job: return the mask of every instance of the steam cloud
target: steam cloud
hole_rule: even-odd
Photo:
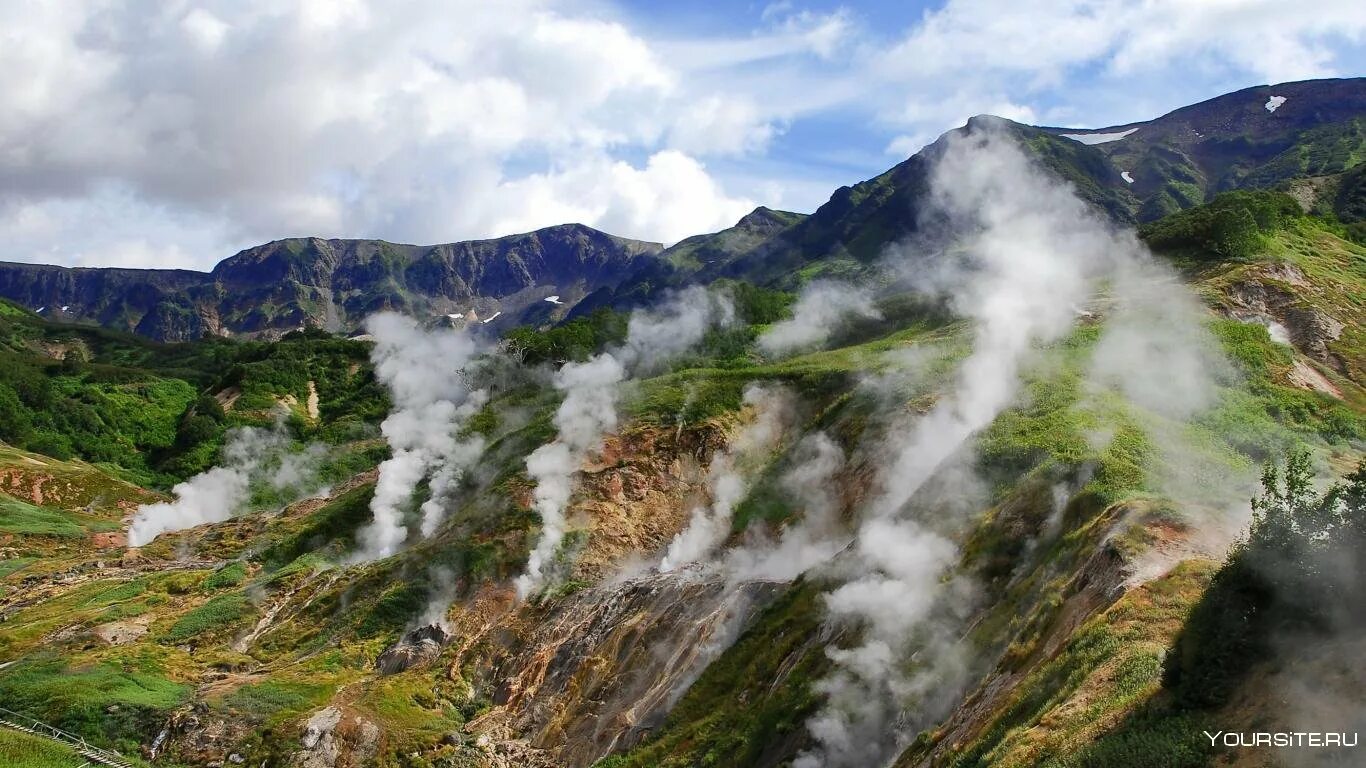
[[[318,484],[317,471],[326,449],[313,443],[300,451],[291,451],[291,441],[281,416],[271,429],[248,427],[233,428],[227,434],[220,465],[192,477],[171,489],[176,500],[139,506],[128,531],[128,545],[134,547],[143,546],[163,534],[227,520],[242,511],[249,501],[254,485],[261,484],[294,500],[326,491]]]
[[[691,286],[668,296],[659,307],[634,311],[628,322],[628,337],[623,346],[614,353],[625,368],[637,376],[655,373],[664,365],[697,346],[711,330],[731,326],[736,318],[733,303],[727,295],[699,286]]]
[[[757,340],[759,348],[769,355],[779,356],[820,347],[849,320],[858,318],[879,319],[881,314],[874,304],[871,291],[844,283],[818,280],[806,286],[794,306],[791,318],[771,325]]]
[[[697,345],[712,329],[729,325],[736,319],[733,305],[729,297],[695,286],[669,296],[658,308],[634,311],[628,322],[628,338],[620,348],[597,355],[583,363],[565,363],[554,377],[554,386],[566,395],[555,415],[557,439],[534,450],[527,460],[528,475],[536,482],[532,503],[542,519],[542,533],[530,555],[525,573],[516,579],[517,594],[523,599],[541,587],[549,579],[549,568],[564,539],[567,522],[565,513],[573,490],[573,476],[588,455],[599,448],[603,436],[617,427],[617,403],[621,383],[631,374],[649,374]]]
[[[754,420],[743,429],[729,450],[720,451],[713,457],[709,469],[709,482],[712,500],[709,507],[699,506],[692,511],[689,525],[673,538],[659,567],[660,572],[669,572],[683,565],[696,562],[711,554],[729,536],[734,509],[743,499],[747,491],[746,479],[740,466],[745,460],[771,450],[781,437],[790,419],[792,408],[792,396],[785,390],[752,385],[744,393],[743,403],[755,410]]]
[[[732,550],[726,555],[725,570],[733,583],[755,580],[784,582],[791,581],[817,565],[827,562],[850,543],[847,535],[842,534],[839,524],[840,501],[835,483],[846,462],[843,450],[822,431],[803,437],[793,452],[794,464],[779,480],[780,487],[801,514],[800,522],[784,530],[775,542],[763,538]]]
[[[470,389],[463,371],[477,353],[475,342],[462,331],[447,329],[423,330],[414,319],[394,313],[382,313],[369,317],[365,326],[376,342],[371,354],[377,378],[388,387],[394,408],[380,427],[394,455],[382,463],[370,507],[374,519],[358,533],[361,547],[355,558],[361,560],[382,558],[395,553],[410,535],[403,514],[419,481],[430,477],[431,497],[422,506],[421,532],[425,537],[435,531],[461,476],[477,461],[484,448],[482,437],[459,437],[462,426],[486,401],[488,392]]]
[[[526,572],[515,581],[518,595],[524,599],[545,581],[547,567],[562,543],[566,527],[565,511],[571,496],[573,474],[590,452],[597,449],[604,434],[616,427],[618,386],[625,374],[624,367],[610,354],[603,353],[583,363],[566,363],[555,375],[554,386],[566,394],[554,418],[558,433],[556,440],[536,449],[527,459],[527,474],[535,481],[534,506],[543,521],[541,535],[529,558]]]
[[[973,350],[957,371],[956,382],[928,413],[888,437],[879,474],[879,491],[864,510],[847,566],[852,575],[825,598],[830,621],[861,629],[857,645],[828,651],[837,669],[817,686],[828,696],[826,707],[807,724],[817,746],[797,758],[795,768],[881,765],[903,745],[902,738],[941,714],[965,662],[956,651],[956,628],[964,605],[972,601],[972,587],[961,579],[943,579],[957,560],[957,547],[946,535],[920,518],[926,503],[913,501],[933,477],[939,484],[969,451],[971,439],[1014,402],[1032,347],[1062,338],[1102,279],[1116,279],[1133,322],[1120,323],[1096,353],[1104,366],[1141,347],[1176,366],[1180,396],[1164,401],[1152,373],[1123,382],[1127,394],[1174,411],[1199,408],[1208,390],[1200,371],[1199,354],[1190,351],[1181,332],[1151,334],[1154,298],[1167,295],[1148,256],[1131,236],[1119,233],[1095,216],[1071,189],[1045,176],[1003,132],[990,126],[946,136],[931,179],[932,213],[959,239],[935,264],[903,262],[908,274],[936,267],[931,283],[974,328]],[[911,644],[917,649],[915,665],[906,657]],[[1145,276],[1136,289],[1125,280]]]

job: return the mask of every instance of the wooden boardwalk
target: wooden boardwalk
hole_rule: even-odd
[[[109,768],[137,768],[119,753],[90,745],[82,737],[66,732],[27,716],[0,707],[0,726],[5,728],[43,738],[62,744],[72,749],[90,764],[105,766]]]

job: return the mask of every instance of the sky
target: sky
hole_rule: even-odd
[[[1309,78],[1366,75],[1366,6],[1353,0],[1198,0],[949,0],[938,2],[660,2],[648,0],[234,0],[222,2],[0,0],[0,259],[82,266],[207,268],[242,248],[287,236],[368,237],[423,244],[499,236],[575,221],[623,236],[665,242],[726,227],[759,204],[809,213],[838,187],[875,176],[974,114],[993,113],[1032,124],[1101,127],[1141,120],[1241,87]]]

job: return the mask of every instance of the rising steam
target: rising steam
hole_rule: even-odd
[[[517,593],[523,599],[544,585],[549,576],[549,568],[565,536],[566,512],[573,488],[573,476],[587,456],[598,449],[604,435],[617,427],[616,410],[620,384],[629,374],[640,375],[656,372],[666,363],[696,346],[712,329],[732,324],[736,315],[729,297],[696,286],[670,296],[658,308],[634,311],[628,322],[628,338],[621,347],[597,355],[583,363],[565,363],[554,377],[554,386],[565,395],[555,417],[557,439],[536,449],[527,459],[527,473],[535,481],[534,506],[542,521],[541,535],[529,558],[526,572],[516,580]]]
[[[431,497],[422,506],[421,533],[429,536],[442,521],[450,496],[463,473],[476,462],[483,450],[483,438],[459,436],[464,423],[486,402],[487,392],[470,389],[463,371],[477,353],[474,341],[461,330],[442,329],[424,330],[413,319],[394,313],[380,313],[367,319],[366,328],[375,341],[371,356],[377,378],[388,387],[394,408],[380,427],[393,454],[379,466],[379,475],[370,507],[374,519],[358,533],[361,546],[356,559],[375,559],[394,554],[410,534],[403,517],[415,489],[422,480],[430,477]]]
[[[853,319],[879,319],[881,314],[875,305],[871,290],[833,281],[816,281],[806,286],[794,306],[791,318],[771,325],[756,341],[760,349],[770,356],[780,356],[821,347],[844,325]]]
[[[838,475],[845,467],[844,451],[823,431],[803,437],[793,452],[793,466],[782,475],[778,485],[801,519],[798,523],[784,530],[775,542],[756,532],[750,533],[756,540],[731,550],[725,557],[725,571],[733,583],[758,580],[781,582],[791,581],[816,566],[828,561],[849,544],[849,537],[842,533],[839,523],[840,500],[836,484]]]
[[[956,621],[972,590],[959,579],[944,579],[957,560],[957,547],[942,531],[942,518],[931,528],[923,516],[947,513],[913,500],[933,477],[943,478],[950,465],[965,466],[972,438],[1017,399],[1021,371],[1034,347],[1061,339],[1103,279],[1122,279],[1147,269],[1149,258],[1133,238],[1113,231],[1065,186],[1045,175],[1000,129],[986,127],[946,137],[931,179],[932,214],[957,240],[934,264],[932,288],[947,298],[957,313],[973,322],[973,346],[948,393],[928,413],[889,435],[882,456],[878,492],[863,511],[850,556],[852,576],[825,598],[830,621],[860,629],[858,644],[829,652],[837,668],[818,686],[828,697],[826,708],[807,724],[818,746],[798,757],[796,768],[881,765],[902,746],[904,737],[937,718],[963,662],[955,649]],[[1205,389],[1195,372],[1182,365],[1182,395],[1173,407],[1198,407]],[[924,274],[929,265],[898,251],[907,272]],[[1132,347],[1137,339],[1120,337],[1100,352]],[[1181,362],[1189,357],[1185,349],[1172,349],[1167,356]],[[906,656],[912,646],[918,651],[914,666]]]
[[[149,543],[162,534],[227,520],[242,511],[250,500],[254,486],[261,485],[291,500],[295,500],[325,491],[318,481],[318,470],[325,451],[321,446],[312,444],[299,451],[291,450],[291,441],[281,413],[272,428],[241,427],[230,430],[227,434],[220,465],[176,485],[172,490],[176,500],[139,506],[128,531],[128,546],[138,547]]]
[[[626,372],[614,356],[604,353],[581,363],[566,363],[555,375],[554,384],[565,396],[554,418],[558,433],[555,441],[537,448],[527,459],[528,476],[535,481],[534,506],[542,521],[541,535],[529,558],[526,572],[515,581],[518,593],[523,599],[536,590],[545,580],[547,568],[563,540],[566,526],[565,512],[573,489],[573,474],[590,452],[598,448],[603,435],[616,427],[618,386]]]
[[[683,565],[700,561],[725,541],[731,530],[731,522],[735,508],[744,498],[747,492],[746,476],[741,465],[771,451],[781,437],[791,420],[792,396],[787,390],[751,385],[744,393],[743,403],[754,411],[754,418],[741,432],[728,450],[718,451],[713,457],[709,468],[710,506],[697,506],[692,512],[688,526],[672,540],[658,569],[662,572],[669,572]]]

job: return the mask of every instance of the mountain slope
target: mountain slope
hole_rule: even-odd
[[[1341,198],[1327,206],[1348,222],[1365,215],[1354,206],[1357,175],[1344,175],[1342,184],[1334,178],[1366,159],[1366,78],[1319,80],[1250,88],[1181,109],[1148,122],[1093,130],[1032,127],[989,116],[977,117],[881,175],[837,191],[811,215],[772,232],[760,242],[729,249],[725,258],[698,264],[674,257],[676,269],[624,282],[615,292],[607,289],[583,306],[628,306],[664,286],[727,277],[789,289],[819,276],[854,277],[866,274],[891,245],[913,241],[927,224],[927,171],[942,152],[948,136],[990,125],[1004,125],[1051,171],[1074,186],[1078,195],[1121,226],[1148,221],[1203,203],[1223,190],[1269,188],[1312,177],[1330,177],[1313,188],[1326,199]],[[724,233],[684,241],[693,250],[710,237],[721,240],[731,236]],[[1272,94],[1287,99],[1272,113],[1264,106]],[[1091,134],[1111,140],[1089,144]]]
[[[1059,129],[1046,130],[1086,141],[1109,138],[1093,145],[1107,158],[1116,175],[1126,172],[1133,181],[1128,187],[1134,198],[1132,213],[1144,222],[1205,201],[1218,192],[1244,188],[1270,188],[1294,178],[1324,176],[1344,172],[1366,158],[1366,78],[1292,82],[1244,89],[1177,110],[1147,122],[1082,131]]]
[[[497,239],[432,246],[399,245],[375,240],[332,240],[301,238],[276,241],[235,254],[207,274],[181,270],[74,269],[0,262],[0,295],[56,318],[97,323],[163,341],[182,341],[212,335],[276,336],[305,326],[343,332],[355,330],[366,315],[386,308],[429,315],[475,311],[483,319],[502,311],[511,320],[553,294],[570,306],[586,293],[621,281],[649,264],[661,246],[612,236],[580,225],[564,225]]]
[[[522,328],[475,365],[433,369],[480,392],[463,423],[440,434],[483,449],[446,494],[421,481],[395,505],[412,530],[395,553],[375,560],[356,557],[392,451],[386,437],[405,427],[370,358],[376,345],[312,330],[272,340],[206,339],[171,345],[45,319],[0,301],[0,440],[26,424],[34,443],[0,452],[0,703],[157,765],[448,768],[804,767],[836,727],[871,708],[887,716],[852,747],[887,746],[877,760],[831,759],[826,765],[1204,767],[1276,756],[1218,753],[1199,731],[1256,727],[1291,714],[1265,694],[1277,670],[1254,669],[1225,709],[1181,709],[1162,672],[1192,612],[1220,581],[1218,566],[1261,462],[1308,445],[1323,478],[1347,475],[1366,452],[1366,250],[1335,215],[1280,192],[1238,190],[1140,228],[1158,255],[1151,274],[1118,272],[1086,301],[1054,301],[1056,335],[1021,345],[1016,376],[1008,364],[967,366],[987,321],[1013,332],[1039,305],[1018,301],[1075,275],[1043,269],[1002,281],[1010,302],[968,291],[946,306],[887,281],[867,312],[818,345],[781,356],[757,340],[801,308],[792,294],[744,281],[794,288],[815,275],[873,276],[884,247],[945,223],[925,208],[942,154],[1002,134],[1050,172],[1029,184],[1031,204],[1061,176],[1084,201],[1123,222],[1138,203],[1101,149],[1036,128],[981,119],[807,217],[759,209],[725,232],[693,238],[642,262],[636,278],[594,292],[576,308],[645,305],[661,287],[710,282],[732,298],[736,322],[707,332],[691,350],[625,381],[601,446],[575,462],[550,584],[521,598],[514,585],[549,521],[529,459],[555,440],[566,417],[581,417],[550,365],[621,352],[632,323],[626,314],[598,311],[539,333]],[[250,482],[242,508],[129,549],[123,535],[131,512],[218,459],[228,427],[254,427],[261,451],[315,461],[318,484],[293,497],[273,485],[283,460]],[[273,301],[298,301],[279,284],[345,284],[342,275],[393,256],[297,241],[264,247],[223,270],[214,283]],[[718,544],[706,561],[666,569],[662,558],[698,519],[714,519]],[[897,663],[882,668],[873,616],[837,613],[852,596],[910,620],[885,646]],[[432,280],[483,286],[521,279],[470,267],[455,248],[434,259]],[[860,536],[892,483],[924,471],[925,481],[876,537]],[[1070,219],[1042,240],[997,235],[1005,255],[1030,260],[1070,247]],[[935,419],[968,409],[980,383],[1009,395],[970,430]],[[884,672],[876,687],[839,699],[840,682],[859,674],[850,659]],[[1091,223],[1082,204],[1015,209],[1007,221],[1060,212]],[[926,589],[879,601],[895,577],[917,579]],[[1126,234],[1080,252],[1095,259],[1133,245]],[[1182,410],[1188,380],[1210,374],[1200,404]],[[417,302],[393,271],[377,290]],[[1337,707],[1366,709],[1361,690],[1347,690]],[[894,449],[916,433],[934,438],[901,456]],[[90,461],[45,455],[44,439]],[[220,471],[242,462],[239,444],[222,453]],[[445,515],[418,535],[429,501]],[[948,458],[934,452],[957,433],[961,448]],[[1161,357],[1167,348],[1197,350],[1195,357]]]

